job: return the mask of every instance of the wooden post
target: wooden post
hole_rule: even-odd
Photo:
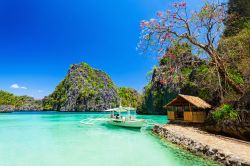
[[[189,102],[189,110],[192,117],[191,120],[192,122],[193,120],[192,108],[190,104]]]

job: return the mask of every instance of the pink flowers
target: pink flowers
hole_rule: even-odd
[[[149,25],[150,23],[147,21],[146,20],[142,20],[140,24],[141,29],[142,28]]]
[[[204,40],[208,37],[213,40],[213,37],[217,38],[213,44],[217,44],[219,37],[223,30],[223,21],[226,15],[224,8],[219,6],[222,4],[203,4],[205,6],[190,12],[187,6],[186,2],[182,2],[178,3],[174,3],[171,10],[160,11],[156,13],[155,19],[151,19],[146,21],[144,19],[141,23],[142,28],[140,39],[140,48],[143,54],[156,55],[160,65],[162,65],[163,73],[158,76],[157,80],[158,86],[164,86],[166,85],[175,87],[175,85],[182,81],[186,79],[186,75],[182,76],[179,71],[182,69],[177,66],[183,66],[184,59],[178,56],[178,54],[182,54],[187,48],[189,51],[189,47],[186,48],[186,43],[183,50],[181,45],[187,42],[191,48],[202,48],[191,43],[195,41],[199,44],[206,44]],[[207,31],[208,28],[212,28],[210,32]],[[179,52],[179,47],[181,47],[181,52]]]
[[[172,74],[174,73],[175,69],[175,68],[170,66],[169,69],[169,73]]]
[[[165,38],[171,38],[171,35],[168,33],[166,33],[165,36]]]
[[[159,17],[162,17],[163,16],[163,12],[159,11],[158,11],[156,15]]]
[[[184,2],[177,3],[173,3],[173,6],[177,8],[178,7],[185,7],[186,6],[186,2],[182,1]]]
[[[161,40],[160,38],[160,44],[163,44],[165,41],[166,40],[162,38]]]
[[[160,84],[165,85],[167,82],[168,81],[164,79],[160,79],[159,83],[160,81]]]
[[[152,24],[156,22],[156,19],[151,18],[150,21],[151,25]]]
[[[168,56],[172,59],[176,59],[176,56],[173,54],[172,53],[168,53]]]
[[[174,8],[175,7],[178,7],[178,3],[173,3]]]
[[[181,2],[179,5],[179,6],[184,7],[186,6],[186,2]]]
[[[165,23],[163,23],[162,26],[164,28],[166,28],[167,27]]]
[[[156,22],[155,24],[154,22],[154,26],[157,28],[161,28],[160,24]]]
[[[150,19],[150,21],[142,20],[140,24],[141,29],[142,28],[146,27],[150,27],[161,28],[161,26],[159,22],[155,19],[151,18],[153,19]]]
[[[161,60],[162,57],[161,56],[157,56],[157,59],[160,60]]]

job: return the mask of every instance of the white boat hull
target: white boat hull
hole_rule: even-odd
[[[145,124],[146,123],[142,120],[131,120],[127,121],[129,120],[124,121],[119,119],[110,119],[112,120],[108,120],[108,123],[112,125],[123,127],[136,128],[140,128],[144,126]]]

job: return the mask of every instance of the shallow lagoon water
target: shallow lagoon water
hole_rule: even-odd
[[[216,165],[216,164],[193,155],[187,151],[183,150],[172,144],[161,140],[157,137],[151,134],[150,130],[145,129],[139,130],[134,130],[111,126],[99,121],[92,125],[85,125],[80,123],[81,120],[88,120],[94,118],[105,118],[109,114],[95,113],[65,113],[49,112],[47,113],[12,113],[0,114],[0,166],[153,166],[205,166]],[[145,116],[137,115],[138,118],[143,118],[165,124],[167,120],[166,116]]]

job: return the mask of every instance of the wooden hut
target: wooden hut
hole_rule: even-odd
[[[206,118],[208,110],[211,108],[211,105],[210,105],[200,98],[198,97],[186,95],[179,94],[177,97],[165,106],[164,107],[168,109],[168,119],[171,121],[180,121],[198,123],[203,123]]]

